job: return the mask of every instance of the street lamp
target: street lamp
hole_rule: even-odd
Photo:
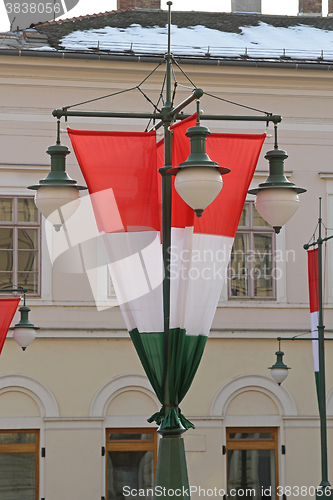
[[[326,402],[325,364],[325,335],[324,333],[325,327],[323,323],[323,291],[322,268],[322,249],[323,243],[333,238],[333,235],[328,237],[322,238],[322,226],[321,203],[321,197],[319,203],[318,232],[318,239],[303,246],[306,251],[311,247],[317,247],[318,257],[317,263],[318,295],[318,324],[317,328],[318,336],[317,340],[318,344],[319,370],[319,377],[317,390],[318,394],[318,401],[320,420],[321,450],[321,467],[322,479],[320,485],[321,494],[317,494],[317,499],[322,498],[326,498],[330,499],[333,497],[330,483],[328,479],[328,463],[327,440]]]
[[[163,436],[160,441],[155,484],[172,491],[180,491],[180,497],[187,498],[188,481],[184,445],[181,435],[190,423],[182,416],[178,406],[178,401],[173,401],[169,391],[170,373],[177,368],[176,359],[177,347],[170,327],[171,293],[170,273],[171,263],[171,222],[172,200],[172,175],[176,175],[175,187],[181,197],[196,213],[199,218],[205,209],[218,195],[222,188],[222,175],[227,174],[230,170],[211,160],[206,152],[206,139],[210,134],[209,130],[201,125],[199,119],[214,120],[252,121],[273,122],[275,126],[281,121],[281,117],[276,115],[254,116],[202,115],[197,111],[197,124],[187,130],[186,135],[190,138],[191,152],[187,160],[172,169],[172,132],[170,128],[177,119],[184,120],[188,116],[179,112],[196,99],[197,105],[204,92],[196,87],[190,96],[177,106],[173,107],[171,87],[172,65],[173,59],[170,42],[171,24],[171,2],[167,2],[168,6],[168,51],[164,57],[166,65],[165,86],[165,100],[161,111],[150,113],[75,111],[66,108],[54,110],[52,115],[58,119],[57,145],[47,151],[51,156],[51,173],[36,186],[29,186],[37,191],[36,201],[43,215],[50,218],[55,211],[61,212],[55,223],[57,230],[63,221],[61,201],[55,204],[56,192],[67,186],[74,188],[68,199],[78,200],[78,188],[74,180],[68,180],[65,170],[65,157],[68,153],[67,149],[60,145],[59,130],[61,117],[108,117],[159,120],[153,128],[164,127],[164,166],[159,169],[162,179],[162,247],[164,278],[163,283],[163,346],[157,346],[164,358],[156,363],[161,365],[163,373],[158,382],[161,386],[159,398],[163,402],[162,410],[148,420],[162,423],[158,431]],[[148,375],[147,365],[157,359],[151,360],[146,355],[143,365]],[[45,187],[52,188],[56,191],[45,190],[40,201],[38,193]],[[179,379],[183,374],[177,371],[175,378]],[[199,362],[201,356],[197,356]]]
[[[60,144],[60,119],[57,122],[57,137],[56,144],[48,148],[47,153],[51,158],[51,170],[45,179],[39,181],[39,185],[30,186],[27,188],[36,190],[35,197],[35,204],[44,217],[50,221],[57,232],[61,227],[73,214],[78,208],[80,201],[79,190],[88,188],[77,185],[76,181],[70,178],[66,171],[66,157],[70,152],[66,146]]]
[[[29,320],[29,313],[31,309],[26,306],[26,294],[28,291],[28,289],[23,287],[11,288],[13,289],[8,288],[0,289],[0,293],[4,293],[5,294],[18,292],[19,293],[23,293],[23,306],[19,307],[20,317],[20,321],[14,326],[13,335],[14,339],[22,349],[24,351],[31,343],[35,339],[36,335],[36,330],[33,324]]]
[[[287,378],[288,374],[289,367],[287,367],[283,361],[283,358],[284,352],[282,352],[280,346],[281,338],[278,338],[279,344],[279,348],[277,352],[275,353],[277,357],[275,364],[271,367],[269,368],[271,371],[271,375],[274,380],[280,385]]]
[[[288,158],[286,151],[278,149],[277,136],[277,124],[274,125],[275,133],[275,140],[274,149],[266,153],[265,157],[269,163],[269,175],[267,179],[256,188],[248,191],[251,194],[256,195],[255,204],[256,209],[265,221],[274,228],[275,232],[279,233],[282,227],[295,213],[299,205],[299,194],[306,192],[305,188],[299,188],[293,183],[287,180],[284,173],[284,160]]]
[[[191,152],[186,161],[179,164],[178,168],[173,168],[167,172],[176,176],[175,183],[175,189],[187,205],[188,204],[195,212],[197,217],[201,217],[203,212],[218,195],[222,188],[223,184],[222,175],[230,172],[230,168],[221,167],[215,162],[210,159],[206,152],[206,138],[211,134],[207,127],[200,126],[200,120],[199,101],[197,101],[197,121],[196,126],[189,128],[185,135],[190,138]]]

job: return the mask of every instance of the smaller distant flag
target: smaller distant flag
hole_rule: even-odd
[[[19,298],[1,298],[0,301],[0,353],[1,353],[7,334],[8,330],[18,306],[20,300],[20,296]]]
[[[319,293],[318,270],[318,249],[314,249],[312,250],[308,250],[308,269],[309,291],[310,312],[310,316],[312,337],[312,342],[314,363],[314,367],[317,390],[318,395],[319,371],[319,360],[318,337],[319,311]]]

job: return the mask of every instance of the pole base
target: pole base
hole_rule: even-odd
[[[158,457],[155,480],[155,484],[153,500],[161,500],[161,496],[165,500],[170,498],[180,500],[190,500],[190,494],[185,453],[184,442],[179,432],[169,434],[164,431],[161,440],[160,438]]]

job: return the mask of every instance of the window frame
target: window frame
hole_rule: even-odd
[[[107,455],[108,451],[154,451],[154,477],[156,473],[157,459],[157,451],[158,437],[156,428],[145,428],[137,427],[135,428],[106,428],[105,441],[105,496],[106,500],[111,500],[107,498],[107,485],[108,481],[107,466]],[[136,434],[140,435],[143,434],[151,434],[151,440],[132,440],[126,439],[108,440],[108,434]]]
[[[279,483],[279,470],[278,435],[279,427],[226,427],[226,467],[227,487],[227,491],[229,491],[228,484],[229,477],[228,470],[228,451],[237,450],[274,450],[275,468],[275,483],[276,489],[275,498],[277,498],[277,494]],[[248,439],[242,438],[232,439],[228,436],[232,433],[272,433],[272,438],[266,438]]]
[[[38,247],[36,251],[37,255],[37,270],[35,274],[37,274],[37,293],[28,292],[26,295],[30,297],[35,297],[37,298],[41,296],[41,247],[42,243],[41,228],[41,215],[38,210],[38,217],[36,222],[23,222],[18,220],[18,199],[34,199],[33,196],[22,194],[0,194],[0,199],[9,199],[13,200],[12,211],[13,217],[11,221],[0,221],[0,229],[9,228],[13,228],[13,266],[12,271],[7,271],[13,275],[13,287],[18,286],[18,275],[24,271],[18,271],[18,258],[19,254],[18,243],[18,230],[28,228],[37,229],[37,235]],[[11,287],[6,285],[2,286],[0,284],[0,288]]]
[[[228,300],[234,300],[238,301],[242,300],[269,301],[277,301],[277,293],[276,280],[274,276],[277,267],[276,264],[276,239],[274,229],[269,226],[254,226],[253,221],[253,216],[254,202],[251,200],[245,200],[244,207],[247,205],[249,208],[249,226],[238,226],[236,235],[239,234],[248,234],[248,253],[255,255],[254,240],[254,235],[258,234],[261,235],[268,235],[272,236],[272,296],[263,296],[255,295],[254,279],[251,275],[251,270],[253,273],[254,265],[254,259],[250,259],[248,263],[249,267],[249,295],[236,296],[232,294],[231,285],[232,287],[231,262],[233,251],[231,253],[230,262],[228,268]]]
[[[36,456],[35,486],[35,500],[39,500],[39,460],[40,452],[39,454],[40,446],[40,429],[0,429],[0,434],[18,434],[22,433],[31,434],[35,434],[36,438],[36,442],[27,444],[26,443],[16,444],[0,444],[0,454],[5,453],[34,453]]]

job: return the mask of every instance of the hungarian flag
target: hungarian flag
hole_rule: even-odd
[[[308,260],[308,271],[309,291],[310,313],[312,340],[313,355],[314,361],[314,368],[317,391],[317,395],[319,395],[318,388],[319,386],[319,360],[318,335],[319,313],[319,293],[318,270],[318,249],[307,250]],[[318,397],[318,403],[319,401],[319,396]]]
[[[3,347],[7,334],[8,330],[18,306],[20,298],[1,298],[0,301],[0,354],[2,351]]]
[[[77,158],[89,189],[99,230],[103,232],[109,258],[109,270],[125,322],[146,373],[162,405],[161,411],[150,418],[165,428],[188,427],[193,426],[181,413],[178,406],[189,389],[200,362],[226,276],[232,246],[249,185],[253,176],[265,135],[213,134],[207,138],[207,152],[211,159],[232,170],[223,177],[224,185],[220,194],[198,219],[192,209],[182,200],[174,189],[172,193],[172,208],[170,260],[170,327],[168,343],[164,342],[163,296],[163,265],[161,243],[161,177],[157,170],[164,165],[164,141],[157,144],[155,132],[145,133],[76,131],[68,129],[69,135]],[[184,132],[195,123],[195,115],[173,127],[173,167],[186,160],[190,152],[190,143]],[[164,372],[169,376],[164,387]],[[166,405],[165,392],[170,396]]]

